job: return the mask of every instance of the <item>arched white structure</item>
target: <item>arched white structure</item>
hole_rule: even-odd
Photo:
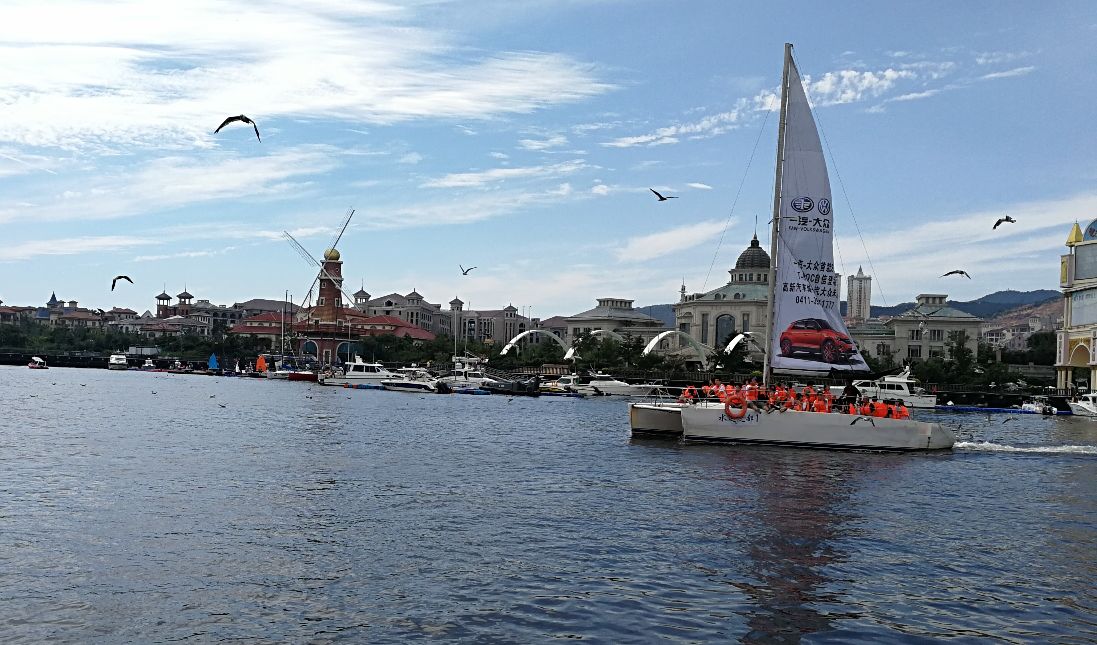
[[[595,329],[588,333],[592,337],[600,335],[604,335],[612,338],[616,340],[624,342],[625,338],[619,334],[611,330],[599,329]],[[570,347],[565,354],[564,360],[571,360],[576,357],[575,351],[576,347]]]
[[[731,340],[724,350],[724,353],[731,352],[740,342],[747,341],[758,349],[764,352],[764,349],[758,345],[757,341],[753,338],[753,334],[750,332],[744,332],[739,334]]]
[[[527,336],[534,334],[541,334],[546,335],[553,340],[566,351],[570,349],[564,342],[564,341],[554,334],[546,330],[536,329],[532,329],[520,333],[507,342],[500,353],[500,355],[506,355],[510,349],[514,347],[518,341]]]
[[[649,342],[643,351],[641,355],[647,355],[657,346],[660,341],[669,336],[676,334],[684,338],[697,351],[699,359],[702,363],[705,362],[707,355],[713,352],[712,349],[702,344],[688,334],[677,330],[669,330],[660,333]]]

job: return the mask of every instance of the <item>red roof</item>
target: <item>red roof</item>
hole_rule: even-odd
[[[283,317],[281,312],[266,312],[245,319],[241,321],[241,324],[256,322],[281,322]],[[284,320],[290,324],[293,320],[293,315],[287,313]]]
[[[126,308],[122,308],[114,307],[107,313],[131,314],[134,314],[138,313],[133,310]]]
[[[251,325],[244,322],[233,326],[228,333],[237,334],[270,335],[277,335],[280,331],[279,327]]]

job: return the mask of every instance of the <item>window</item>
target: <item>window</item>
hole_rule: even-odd
[[[750,326],[751,322],[749,313],[743,313],[741,315],[742,331],[746,332],[750,332]]]
[[[910,329],[908,333],[909,340],[920,341],[922,338],[922,333],[920,329]]]
[[[690,324],[688,323],[679,323],[679,331],[685,334],[689,334]],[[679,336],[679,348],[686,347],[687,341],[683,337]]]
[[[908,358],[914,359],[915,358],[921,358],[921,346],[909,346],[908,349]]]
[[[317,302],[318,306],[323,306],[325,302],[325,298],[323,297],[319,297]]]
[[[944,354],[943,350],[935,348],[931,348],[929,351],[929,358],[943,358]]]
[[[709,313],[702,313],[701,318],[701,337],[700,342],[703,344],[707,344],[709,335],[708,331],[709,317]]]
[[[929,332],[929,341],[944,341],[944,331],[940,329],[930,329]]]

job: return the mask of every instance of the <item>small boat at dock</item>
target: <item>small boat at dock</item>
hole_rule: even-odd
[[[27,366],[27,367],[31,369],[48,369],[48,367],[45,360],[39,357],[33,356]]]

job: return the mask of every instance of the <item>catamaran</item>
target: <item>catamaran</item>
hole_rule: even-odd
[[[835,372],[853,375],[869,371],[839,313],[839,280],[833,264],[833,217],[830,186],[823,151],[807,97],[792,55],[792,44],[785,45],[770,252],[776,270],[769,286],[769,333],[766,340],[764,385],[772,384],[774,371],[784,375],[825,376]],[[791,411],[765,413],[736,403],[714,404],[683,405],[680,412],[683,440],[830,449],[898,451],[948,449],[955,443],[955,434],[939,424],[897,418],[867,418],[849,414]]]

